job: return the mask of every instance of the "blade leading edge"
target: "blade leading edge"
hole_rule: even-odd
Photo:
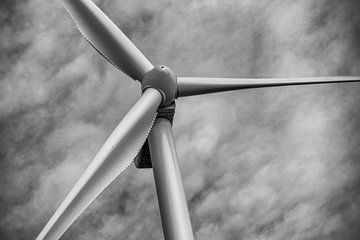
[[[157,111],[162,99],[161,93],[154,89],[150,88],[144,91],[142,96],[121,121],[97,153],[92,161],[62,203],[37,237],[36,240],[48,239],[55,240],[59,239],[62,235],[78,217],[103,190],[132,162],[144,143],[149,133],[155,119]]]
[[[144,75],[147,72],[154,67],[151,63],[141,52],[126,36],[91,0],[63,0],[65,6],[70,15],[73,19],[80,31],[95,49],[111,63],[133,79],[140,80]]]
[[[178,97],[190,96],[204,94],[235,90],[267,87],[286,86],[294,85],[317,84],[335,83],[346,82],[355,82],[360,81],[360,76],[345,76],[343,77],[321,77],[299,78],[203,78],[181,77],[177,77],[178,91]]]

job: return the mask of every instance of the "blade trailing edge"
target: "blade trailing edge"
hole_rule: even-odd
[[[90,0],[63,0],[65,7],[77,26],[81,33],[94,48],[111,63],[133,79],[137,80],[141,80],[145,73],[152,69],[153,65],[129,39],[107,16],[97,5]]]

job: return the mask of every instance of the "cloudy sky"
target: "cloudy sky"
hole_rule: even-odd
[[[319,85],[250,90],[179,99],[174,122],[174,129],[181,169],[195,236],[197,240],[331,239],[356,240],[360,234],[360,163],[359,158],[360,130],[360,83]],[[107,63],[81,36],[60,1],[26,0],[21,1],[1,0],[0,6],[0,239],[9,240],[34,239],[84,170],[96,151],[119,121],[140,95],[139,85]],[[99,0],[95,1],[135,43],[154,64],[166,64],[180,76],[244,77],[280,77],[360,75],[360,3],[356,0],[256,0],[191,0],[181,1]],[[152,170],[140,170],[131,165],[124,174],[116,179],[66,233],[62,239],[99,240],[122,239],[163,239]]]

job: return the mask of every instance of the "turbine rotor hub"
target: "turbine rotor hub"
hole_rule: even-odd
[[[158,90],[162,94],[163,100],[160,107],[169,106],[177,97],[177,78],[174,72],[169,68],[163,65],[159,65],[161,66],[156,66],[151,70],[147,72],[141,80],[142,90],[143,91],[148,88],[154,88]]]

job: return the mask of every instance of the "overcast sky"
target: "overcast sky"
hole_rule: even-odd
[[[324,239],[358,240],[360,235],[360,111],[360,83],[319,85],[250,90],[178,99],[174,124],[174,131],[183,179],[195,236],[199,240],[266,240],[287,240]],[[60,1],[28,0],[24,1],[2,0],[0,6],[0,239],[9,240],[34,239],[79,177],[101,144],[140,95],[139,84],[130,79],[104,60],[81,36]],[[133,41],[154,64],[166,64],[180,76],[245,77],[280,77],[360,75],[360,4],[358,0],[275,0],[224,0],[181,1],[99,0],[95,1]],[[163,238],[152,170],[140,170],[131,165],[124,174],[116,179],[66,233],[62,239],[96,240],[124,239],[129,240],[145,239],[154,240]]]

